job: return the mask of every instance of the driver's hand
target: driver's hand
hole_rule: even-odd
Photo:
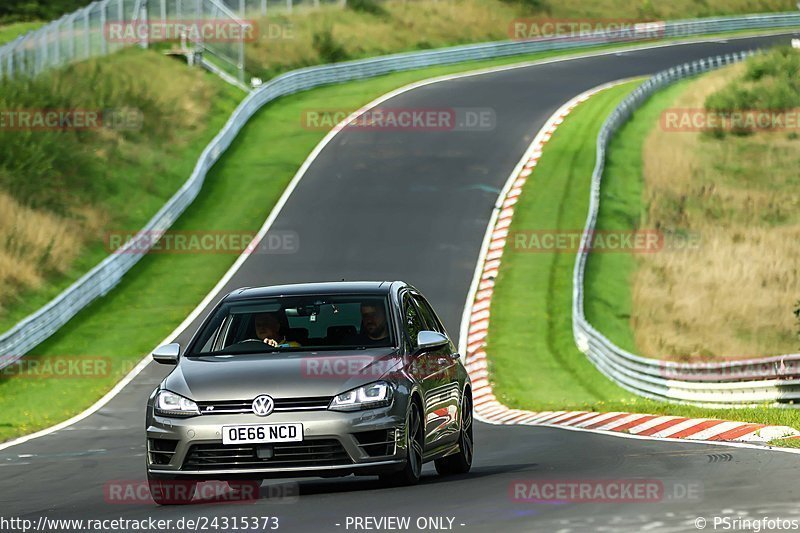
[[[264,343],[269,345],[273,347],[277,347],[278,345],[277,341],[276,341],[273,339],[264,339]]]

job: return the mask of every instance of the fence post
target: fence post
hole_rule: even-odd
[[[140,46],[142,48],[147,49],[149,45],[149,36],[150,30],[149,25],[149,21],[148,0],[141,0],[139,8],[139,13],[135,14],[136,19],[147,26],[147,31],[145,36],[141,39]]]
[[[39,73],[43,71],[47,65],[48,61],[48,48],[49,28],[49,24],[42,28],[40,43],[41,54],[40,55],[39,71],[36,73]]]
[[[6,74],[10,79],[13,75],[15,70],[15,55],[20,44],[23,40],[25,36],[18,36],[7,48],[8,52],[6,60]]]
[[[83,14],[84,50],[84,59],[88,59],[90,56],[90,36],[89,19],[90,15],[91,5],[84,9]]]
[[[21,70],[26,74],[32,73],[31,68],[31,55],[29,47],[29,42],[32,37],[33,33],[28,33],[23,38],[18,48],[20,52],[20,58],[18,61],[17,70]]]
[[[160,0],[160,16],[162,24],[165,24],[167,19],[166,2],[166,0]]]
[[[238,73],[239,82],[244,83],[245,81],[245,49],[244,36],[239,40],[239,50]]]
[[[195,43],[196,49],[201,51],[201,52],[205,49],[205,45],[202,31],[197,33],[199,33],[197,42]],[[196,0],[195,6],[196,12],[196,19],[202,19],[202,0]]]
[[[246,9],[246,5],[245,0],[239,0],[239,16],[244,19]]]
[[[74,13],[69,16],[68,21],[68,38],[69,62],[75,59],[76,52],[75,51],[75,36],[74,23],[75,15]]]
[[[102,56],[108,54],[108,47],[106,27],[107,27],[107,10],[108,0],[104,0],[99,4],[100,12],[100,41],[101,45],[100,48]]]
[[[266,16],[267,14],[267,0],[261,0],[261,14],[262,16]]]
[[[60,46],[62,34],[62,27],[64,23],[66,16],[62,16],[55,24],[55,31],[53,43],[54,44],[53,51],[53,61],[54,65],[61,65],[61,46]]]

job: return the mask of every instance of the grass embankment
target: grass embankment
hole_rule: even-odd
[[[800,427],[800,411],[765,407],[741,409],[711,409],[669,404],[640,398],[618,387],[602,375],[574,345],[571,326],[571,301],[574,252],[547,253],[515,248],[513,232],[545,231],[573,233],[582,229],[588,206],[590,179],[595,160],[595,139],[603,120],[636,83],[628,83],[600,93],[575,109],[558,129],[548,144],[515,209],[515,213],[493,297],[487,350],[493,387],[498,398],[508,407],[534,410],[591,410],[605,412],[617,411],[723,419]],[[659,116],[661,105],[671,102],[669,90],[652,99],[621,132],[618,139],[641,138],[641,120]],[[587,310],[601,300],[614,301],[614,291],[625,286],[598,286],[596,269],[587,278]],[[590,264],[596,265],[595,259],[613,260],[604,267],[613,268],[619,254],[592,254]],[[615,141],[611,151],[610,165],[628,158]],[[614,185],[617,192],[631,186],[630,180],[621,180]],[[603,189],[603,202],[610,196],[607,188]]]
[[[601,25],[618,20],[661,20],[759,12],[796,10],[793,0],[711,0],[700,2],[693,0],[678,0],[674,2],[615,0],[594,3],[576,0],[441,0],[436,2],[395,0],[376,2],[372,0],[352,0],[344,10],[334,5],[324,6],[320,10],[296,9],[294,13],[272,15],[267,18],[256,18],[260,30],[258,39],[246,46],[247,67],[253,74],[266,79],[278,73],[304,66],[354,59],[402,51],[428,49],[452,45],[513,38],[512,23],[520,18],[559,19],[576,19]],[[522,37],[552,30],[533,24],[526,27]]]
[[[7,43],[28,32],[42,26],[45,23],[36,21],[29,22],[18,22],[2,25],[0,25],[0,46]]]
[[[40,110],[72,110],[98,114],[97,120],[82,128],[15,127],[9,118],[0,130],[0,264],[0,332],[5,330],[53,297],[110,253],[103,240],[109,231],[134,231],[142,226],[187,179],[203,147],[218,132],[243,94],[210,74],[152,52],[131,48],[117,54],[52,71],[33,79],[7,80],[0,82],[0,106],[4,111],[36,114]],[[112,116],[123,120],[118,124],[108,123]]]
[[[662,112],[676,110],[769,110],[794,109],[800,105],[800,86],[797,82],[800,55],[791,50],[780,50],[681,84],[658,96],[615,141],[605,175],[599,227],[628,230],[639,227],[662,230],[666,237],[664,251],[652,254],[594,254],[588,262],[588,283],[596,299],[587,302],[587,315],[591,321],[617,343],[647,356],[683,361],[734,359],[796,352],[800,344],[793,310],[800,291],[800,278],[795,263],[800,251],[800,188],[800,143],[796,130],[727,133],[720,130],[709,132],[675,130],[667,125]]]

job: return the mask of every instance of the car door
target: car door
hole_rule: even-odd
[[[427,449],[436,446],[437,434],[437,424],[431,423],[437,404],[435,396],[437,390],[441,384],[441,373],[436,363],[436,355],[429,353],[412,356],[409,366],[409,372],[419,384],[421,393],[424,399],[425,407],[424,411],[426,442]],[[413,353],[416,346],[418,333],[427,328],[412,295],[408,290],[401,295],[401,308],[405,340],[407,353]]]
[[[442,443],[458,439],[459,423],[458,411],[461,392],[460,385],[458,381],[458,355],[452,341],[444,347],[428,354],[428,363],[434,366],[437,370],[437,387],[431,398],[434,404],[431,420],[431,430]],[[412,296],[422,317],[426,330],[439,332],[449,338],[446,331],[430,305],[422,295],[415,292]]]

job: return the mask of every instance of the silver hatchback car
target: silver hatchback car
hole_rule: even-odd
[[[336,282],[239,289],[227,295],[206,318],[183,354],[178,344],[163,345],[152,353],[157,362],[176,366],[149,398],[146,419],[148,480],[156,503],[187,503],[193,498],[197,481],[222,480],[234,487],[238,480],[259,480],[281,477],[376,475],[390,484],[414,484],[419,480],[423,462],[434,461],[439,475],[469,472],[473,455],[471,380],[434,309],[416,289],[402,282]],[[171,483],[181,483],[182,491],[168,490]]]

